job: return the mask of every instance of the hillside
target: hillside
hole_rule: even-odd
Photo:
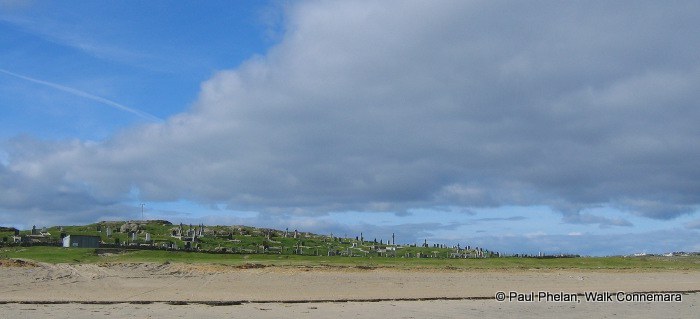
[[[21,237],[22,245],[51,244],[60,245],[62,236],[71,235],[87,235],[100,236],[102,247],[126,247],[130,248],[193,251],[217,253],[324,256],[339,256],[429,258],[472,258],[496,256],[497,253],[474,247],[449,247],[439,244],[395,244],[388,241],[363,238],[359,236],[352,238],[343,238],[330,235],[322,235],[294,230],[281,230],[238,225],[230,226],[215,225],[217,226],[176,224],[163,220],[149,220],[145,221],[106,221],[80,226],[55,226],[47,228],[22,231],[11,229],[5,229],[0,234],[4,244],[11,245],[16,238]],[[13,236],[18,232],[20,236]]]

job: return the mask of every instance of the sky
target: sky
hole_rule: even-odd
[[[700,4],[696,1],[233,1],[84,1],[0,0],[0,224],[21,227],[82,224],[103,220],[157,218],[177,223],[240,224],[384,240],[395,233],[397,243],[438,243],[476,246],[503,253],[607,255],[700,250],[700,106],[700,37]]]

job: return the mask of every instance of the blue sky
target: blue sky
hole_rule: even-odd
[[[219,70],[232,68],[256,54],[263,54],[275,41],[275,5],[262,2],[242,2],[234,6],[226,1],[210,1],[206,4],[189,3],[177,4],[170,1],[120,1],[116,3],[104,3],[85,1],[69,1],[58,3],[47,1],[3,1],[1,18],[3,70],[87,93],[163,118],[185,111],[197,97],[200,84]],[[13,116],[3,116],[1,133],[4,138],[16,135],[18,131],[26,131],[45,139],[77,138],[103,140],[119,129],[145,120],[91,99],[12,76],[3,75],[2,107]]]
[[[188,2],[178,1],[0,1],[0,223],[20,226],[88,223],[106,219],[140,218],[140,203],[145,203],[146,217],[181,222],[249,225],[300,230],[384,239],[396,232],[399,243],[434,242],[477,246],[508,253],[577,253],[591,255],[700,251],[700,169],[695,160],[700,157],[699,101],[700,95],[700,40],[692,36],[698,26],[698,4],[692,1],[667,4],[634,1],[570,3],[549,2],[393,1]]]

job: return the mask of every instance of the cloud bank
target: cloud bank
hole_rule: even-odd
[[[220,71],[202,85],[200,96],[188,112],[170,117],[164,122],[133,127],[104,142],[79,141],[40,141],[25,135],[3,143],[7,158],[0,166],[0,213],[5,218],[22,211],[31,216],[54,216],[77,219],[98,211],[115,212],[126,200],[175,201],[184,199],[200,203],[225,204],[229,208],[266,213],[319,214],[336,211],[403,211],[418,208],[455,207],[496,207],[504,205],[546,205],[563,213],[565,222],[629,226],[625,220],[579,213],[583,208],[608,206],[649,218],[668,219],[694,212],[700,202],[700,129],[698,125],[700,92],[700,38],[692,36],[698,28],[698,3],[682,2],[669,6],[652,2],[518,3],[455,1],[312,2],[295,3],[286,13],[286,30],[280,41],[263,56],[254,57],[233,70]]]

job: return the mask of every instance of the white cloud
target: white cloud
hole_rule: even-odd
[[[530,239],[547,236],[548,235],[546,232],[542,231],[538,231],[536,232],[528,233],[524,235],[524,237]]]
[[[135,127],[99,144],[76,141],[51,144],[24,138],[6,143],[7,159],[1,168],[3,189],[0,193],[0,208],[6,212],[31,211],[37,214],[84,214],[117,206],[136,188],[143,201],[191,200],[202,203],[225,203],[232,209],[271,213],[320,214],[333,211],[374,210],[402,212],[412,208],[456,206],[546,205],[578,208],[564,213],[565,221],[574,223],[629,226],[629,221],[578,213],[582,207],[628,204],[640,215],[655,218],[670,218],[695,211],[698,204],[700,134],[695,123],[700,114],[695,102],[700,98],[700,63],[692,53],[700,50],[700,40],[685,35],[694,33],[699,10],[680,10],[675,6],[645,4],[621,9],[622,4],[587,6],[565,3],[543,6],[513,3],[431,2],[302,2],[289,8],[283,39],[264,56],[252,58],[237,69],[220,71],[204,84],[193,108],[162,123]]]

